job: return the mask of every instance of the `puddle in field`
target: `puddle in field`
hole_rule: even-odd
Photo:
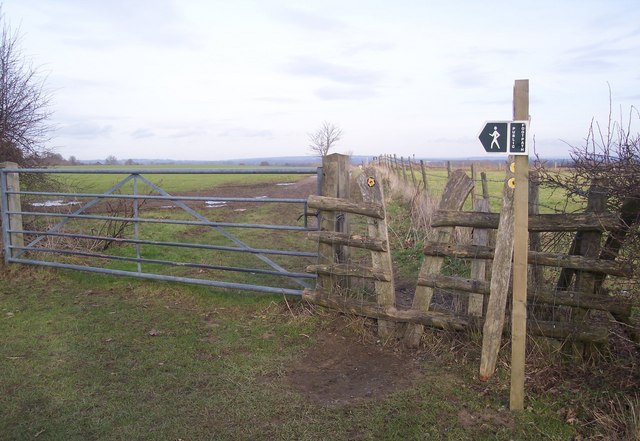
[[[205,201],[205,204],[207,208],[217,208],[226,206],[226,201]]]
[[[47,200],[49,201],[30,203],[34,207],[60,207],[67,206],[80,205],[81,203],[77,201],[52,200]]]

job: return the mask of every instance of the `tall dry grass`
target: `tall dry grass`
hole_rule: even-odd
[[[388,200],[402,201],[406,204],[410,212],[411,224],[407,239],[414,243],[424,243],[436,239],[437,231],[431,227],[431,222],[434,215],[438,208],[442,194],[426,192],[422,186],[415,187],[412,183],[408,183],[387,167],[379,167],[378,172],[386,184],[386,188],[387,192],[385,196]],[[471,243],[471,229],[467,228],[454,228],[454,241],[457,243]]]

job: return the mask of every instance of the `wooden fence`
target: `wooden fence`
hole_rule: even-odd
[[[505,329],[505,310],[510,289],[513,225],[509,212],[510,196],[506,182],[511,176],[507,169],[503,209],[500,214],[490,213],[486,198],[474,199],[474,211],[461,211],[476,182],[460,170],[452,171],[431,224],[436,233],[435,239],[424,244],[424,255],[411,308],[401,308],[397,305],[383,191],[376,167],[363,169],[357,180],[362,200],[355,201],[333,195],[309,198],[308,205],[321,211],[321,218],[332,222],[321,222],[321,231],[309,235],[323,247],[334,248],[333,252],[320,252],[320,262],[307,269],[319,275],[317,289],[305,290],[304,297],[309,301],[345,312],[378,319],[380,333],[384,336],[399,335],[408,346],[417,346],[425,326],[460,331],[483,329],[483,360],[485,373],[492,374],[501,337]],[[531,283],[528,290],[529,324],[528,333],[574,342],[605,343],[609,338],[610,322],[595,323],[587,319],[591,311],[602,311],[620,321],[629,322],[631,305],[628,299],[608,295],[602,288],[606,276],[631,277],[634,269],[629,265],[616,260],[619,248],[619,242],[603,241],[603,235],[608,233],[608,237],[623,236],[628,227],[619,214],[606,212],[597,187],[591,189],[587,209],[584,213],[568,214],[536,214],[536,185],[532,185],[529,222],[530,242],[529,258]],[[574,241],[566,254],[540,251],[539,235],[552,232],[575,232]],[[370,300],[349,296],[351,277],[366,277],[375,281],[375,297]],[[336,219],[344,220],[346,216],[364,216],[368,221],[368,235],[358,235],[336,230]],[[466,298],[466,314],[439,309],[431,302],[436,294]],[[371,267],[357,267],[344,261],[349,251],[335,252],[336,247],[367,249],[371,252]],[[442,274],[443,263],[451,259],[471,259],[471,277]],[[455,228],[473,228],[472,244],[460,244],[453,242]],[[558,282],[553,286],[543,283],[542,267],[561,268]],[[558,308],[571,309],[573,320],[554,320]],[[334,176],[330,160],[325,165],[325,176]],[[495,350],[485,351],[485,346],[495,346]],[[484,352],[494,354],[485,360]],[[330,184],[334,189],[345,186]],[[495,235],[495,244],[489,239]]]

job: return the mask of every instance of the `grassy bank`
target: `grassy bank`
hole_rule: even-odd
[[[217,292],[196,287],[93,276],[18,267],[0,282],[0,336],[0,364],[3,374],[0,383],[1,439],[168,439],[308,439],[398,439],[570,439],[575,429],[557,412],[561,405],[551,397],[538,396],[527,413],[512,415],[505,408],[505,372],[493,384],[479,385],[474,378],[474,363],[454,357],[434,357],[433,353],[399,354],[367,340],[370,331],[356,320],[337,322],[336,316],[318,310],[310,315],[309,307],[294,300],[236,292]],[[327,328],[342,345],[364,346],[403,360],[402,367],[415,362],[411,382],[396,388],[385,383],[384,393],[373,398],[359,397],[327,403],[297,387],[290,379],[306,353],[315,350]],[[409,374],[401,370],[396,373],[399,379]]]

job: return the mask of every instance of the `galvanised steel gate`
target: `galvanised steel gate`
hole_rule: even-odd
[[[211,194],[226,188],[215,185],[209,191],[170,192],[160,187],[163,179],[180,183],[188,179],[206,181],[215,176],[244,181],[277,183],[267,188],[299,184],[295,182],[276,182],[283,179],[299,181],[302,175],[322,176],[321,168],[256,168],[170,169],[166,168],[132,169],[23,169],[15,168],[0,168],[2,212],[2,233],[5,261],[159,280],[185,282],[226,288],[292,295],[300,295],[303,289],[312,286],[315,275],[304,272],[305,266],[316,261],[317,252],[305,238],[306,232],[317,228],[316,219],[307,213],[306,197],[286,198],[260,194],[244,197]],[[45,182],[48,191],[20,190],[20,178],[24,182]],[[105,184],[105,176],[112,178],[107,190],[91,192],[91,188]],[[312,187],[316,194],[320,186],[319,177]],[[83,191],[69,191],[74,185]],[[247,185],[236,185],[238,189],[246,189]],[[36,179],[45,175],[50,179]]]

